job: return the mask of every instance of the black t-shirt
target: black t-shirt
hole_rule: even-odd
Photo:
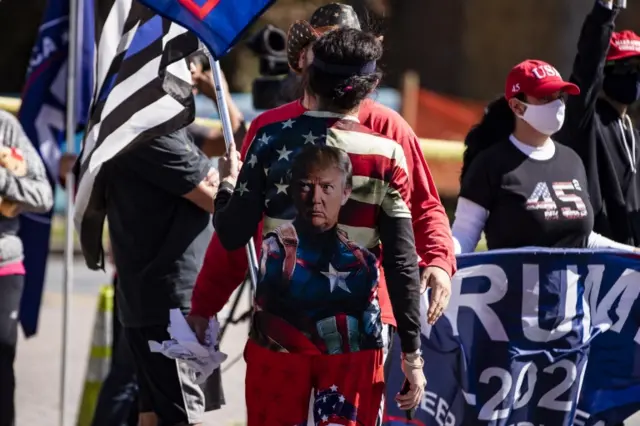
[[[211,166],[209,160],[196,148],[184,129],[139,146],[106,164],[104,170],[107,174],[107,213],[110,237],[119,281],[117,295],[122,324],[129,327],[164,324],[168,324],[169,308],[189,309],[192,290],[212,234],[211,215],[183,197],[200,183],[206,176]]]
[[[514,248],[530,246],[572,248],[585,248],[593,228],[593,211],[588,197],[585,169],[578,155],[568,147],[556,143],[554,156],[547,160],[532,159],[522,152],[508,139],[492,146],[477,156],[466,173],[461,186],[460,196],[480,205],[489,212],[484,231],[489,249]]]

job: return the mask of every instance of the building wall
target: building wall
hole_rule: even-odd
[[[397,84],[404,69],[415,69],[420,76],[423,87],[443,93],[477,99],[489,99],[503,92],[505,78],[511,67],[524,59],[531,58],[546,60],[558,68],[564,76],[568,78],[575,53],[577,40],[584,18],[593,6],[593,1],[559,0],[449,0],[445,2],[432,0],[398,0],[390,2],[393,9],[385,39],[388,50],[386,58],[389,82]],[[618,18],[618,28],[640,31],[640,2],[629,2],[629,6]]]
[[[446,94],[485,100],[502,92],[505,76],[513,65],[526,58],[538,58],[552,62],[567,78],[570,71],[578,35],[584,18],[593,5],[593,0],[386,0],[380,4],[388,4],[388,17],[384,26],[386,54],[381,65],[386,74],[386,83],[397,85],[404,69],[416,69],[424,87]],[[0,0],[0,67],[0,92],[19,92],[23,84],[28,61],[47,0],[28,0],[29,6],[25,7],[25,0]],[[309,16],[315,7],[330,0],[280,0],[264,19],[286,28],[293,19]],[[239,48],[224,61],[225,69],[236,70],[244,84],[234,84],[235,88],[247,89],[254,75],[255,61],[234,63],[237,55],[247,57],[248,53]],[[633,29],[640,34],[640,1],[633,0],[618,18],[618,29]],[[344,0],[345,2],[369,4],[371,0]]]

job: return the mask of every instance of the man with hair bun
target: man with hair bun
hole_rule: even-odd
[[[364,126],[395,141],[404,152],[409,172],[407,177],[410,189],[409,206],[411,212],[421,275],[422,292],[429,286],[433,291],[427,320],[432,324],[441,316],[449,302],[451,278],[456,269],[454,250],[448,218],[439,198],[436,187],[421,150],[420,141],[400,114],[368,98],[360,104],[358,118]],[[207,251],[204,264],[197,281],[192,300],[192,316],[200,322],[218,313],[228,301],[233,292],[245,278],[248,267],[245,249],[228,251],[223,248],[217,235],[214,235]],[[352,7],[338,3],[331,3],[320,8],[314,13],[309,22],[299,21],[292,25],[288,34],[287,46],[289,65],[294,72],[302,73],[313,61],[311,46],[326,31],[342,27],[360,29],[360,23]],[[260,130],[272,123],[293,119],[316,107],[316,99],[309,87],[305,87],[303,98],[263,113],[253,120],[242,147],[241,157],[245,159],[247,152],[260,135]],[[383,323],[389,326],[389,332],[393,333],[396,323],[388,298],[386,279],[381,275],[380,296]],[[262,234],[259,229],[253,238],[258,248]]]
[[[409,170],[403,148],[395,141],[375,133],[357,121],[363,100],[376,88],[381,76],[375,65],[382,55],[382,44],[374,36],[355,29],[340,28],[326,33],[313,44],[313,62],[303,72],[316,101],[315,107],[302,115],[263,126],[249,149],[241,171],[236,173],[237,156],[234,146],[220,164],[221,187],[215,201],[214,225],[223,248],[236,251],[248,243],[264,217],[262,233],[266,235],[250,336],[244,353],[247,363],[246,394],[248,425],[306,424],[309,393],[315,389],[313,416],[316,424],[376,425],[384,389],[383,360],[386,343],[382,317],[382,289],[376,275],[380,265],[384,269],[401,347],[402,368],[409,385],[407,392],[394,397],[400,408],[407,411],[420,403],[426,385],[420,348],[420,279],[411,214]],[[347,261],[337,254],[336,238],[354,242],[345,244],[353,258]],[[205,332],[201,319],[189,318],[200,339]],[[288,400],[286,407],[278,402]]]

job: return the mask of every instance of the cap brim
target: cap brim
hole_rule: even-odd
[[[640,56],[640,52],[631,50],[627,51],[619,51],[613,54],[609,54],[609,56],[607,56],[606,61],[616,61]]]
[[[575,84],[563,81],[552,81],[541,85],[536,88],[530,95],[537,98],[542,98],[553,94],[560,91],[566,93],[570,95],[579,95],[580,91],[579,87]]]
[[[312,42],[316,40],[318,36],[313,27],[306,21],[296,21],[289,29],[287,36],[287,57],[290,69],[300,73],[302,71],[299,66],[299,60],[302,50]]]

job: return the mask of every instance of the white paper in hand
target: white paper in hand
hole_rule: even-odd
[[[186,321],[185,317],[179,309],[174,309],[170,311],[170,325],[167,329],[172,339],[161,343],[153,341],[149,341],[149,347],[151,352],[161,353],[169,358],[183,361],[194,371],[194,380],[196,384],[204,383],[208,376],[226,360],[227,355],[216,350],[215,346],[218,340],[219,326],[218,322],[214,317],[210,320],[205,339],[205,345],[200,344],[195,334],[191,329]]]

